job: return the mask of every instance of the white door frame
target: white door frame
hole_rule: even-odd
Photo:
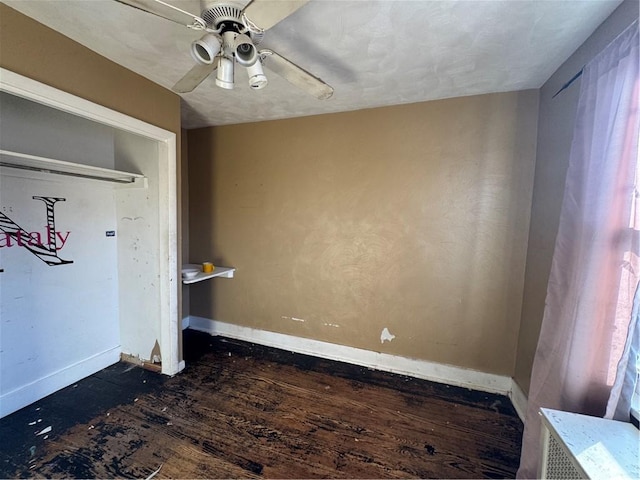
[[[162,235],[159,239],[160,277],[160,346],[162,354],[162,374],[174,375],[184,368],[184,363],[179,358],[178,335],[178,307],[177,220],[176,134],[97,104],[0,67],[0,90],[90,120],[151,139],[158,142],[159,191],[159,230]],[[169,232],[165,236],[161,232]]]

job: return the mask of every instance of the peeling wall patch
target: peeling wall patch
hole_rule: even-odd
[[[161,363],[162,361],[160,346],[157,340],[156,340],[153,348],[151,352],[150,358],[152,363]]]
[[[285,316],[281,316],[282,319],[286,320],[290,320],[298,322],[300,322],[304,323],[306,320],[301,318]]]
[[[382,331],[380,337],[381,343],[383,343],[387,341],[391,342],[395,337],[395,335],[391,334],[386,326]]]
[[[325,326],[334,327],[334,328],[338,328],[341,326],[337,324],[328,323],[324,323]]]

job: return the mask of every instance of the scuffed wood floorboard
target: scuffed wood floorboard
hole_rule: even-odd
[[[508,398],[371,370],[186,331],[185,350],[188,354],[186,370],[172,379],[119,364],[35,404],[0,421],[0,477],[146,478],[162,465],[155,478],[513,478],[518,464],[522,426]],[[55,424],[47,440],[32,433],[35,427],[27,425],[37,417],[43,417],[38,425]]]

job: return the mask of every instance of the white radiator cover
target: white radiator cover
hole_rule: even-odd
[[[543,427],[543,459],[541,473],[542,478],[562,480],[574,480],[587,478],[585,474],[574,465],[572,458],[568,452],[563,447],[559,440],[545,427]]]
[[[640,467],[638,457],[640,450],[640,431],[630,423],[617,421],[542,408],[540,412],[542,419],[542,453],[540,473],[543,479],[612,479],[640,478]]]

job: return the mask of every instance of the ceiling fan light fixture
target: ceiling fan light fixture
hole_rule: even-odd
[[[215,82],[217,86],[226,89],[234,89],[234,64],[233,60],[223,56],[218,56],[218,62],[217,73]]]
[[[263,71],[262,65],[260,61],[258,61],[253,65],[247,68],[249,79],[249,84],[251,89],[258,90],[264,88],[268,84],[268,80]]]
[[[245,34],[238,34],[234,40],[234,51],[237,62],[244,67],[249,67],[254,65],[258,60],[258,53],[250,37]]]
[[[250,88],[257,90],[264,88],[269,82],[262,70],[264,61],[270,70],[293,85],[322,100],[332,97],[333,88],[319,78],[284,57],[269,49],[256,50],[256,45],[260,45],[266,31],[288,17],[311,0],[200,0],[201,8],[201,17],[167,3],[168,0],[116,0],[132,7],[177,23],[197,31],[204,31],[204,36],[191,44],[190,53],[196,63],[171,89],[180,94],[191,92],[217,70],[215,81],[217,86],[227,89],[234,89],[234,70],[236,62],[248,70]]]
[[[191,46],[191,52],[192,56],[199,64],[208,65],[212,64],[221,49],[221,40],[219,36],[210,33],[205,35],[200,39],[193,42]]]

